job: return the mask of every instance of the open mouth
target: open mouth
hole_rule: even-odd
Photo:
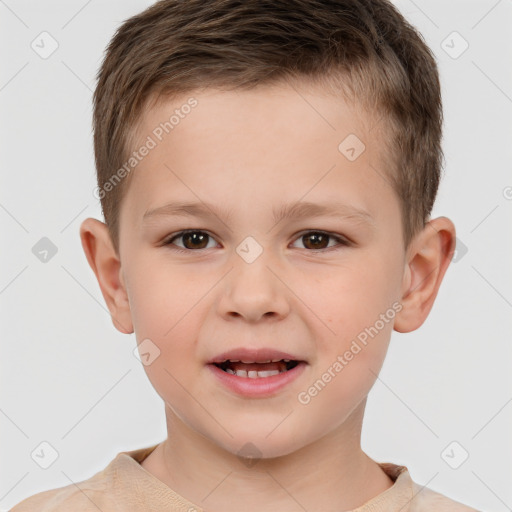
[[[277,360],[255,363],[257,362],[245,362],[234,360],[227,360],[221,363],[212,363],[225,372],[239,377],[255,379],[269,377],[289,371],[298,365],[300,361],[283,359],[281,360]]]

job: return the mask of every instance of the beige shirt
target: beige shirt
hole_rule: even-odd
[[[203,512],[202,508],[192,503],[178,494],[142,467],[140,463],[159,445],[155,445],[145,448],[119,453],[107,467],[87,480],[60,488],[39,493],[27,498],[12,508],[10,512],[99,512],[140,512],[141,510],[155,512]],[[378,463],[394,482],[394,485],[351,512],[479,512],[474,509],[461,504],[412,481],[407,467],[388,463]]]

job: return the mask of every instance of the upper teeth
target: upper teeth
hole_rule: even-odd
[[[279,374],[279,370],[258,371],[252,370],[248,371],[244,370],[234,370],[227,368],[226,370],[227,372],[240,377],[251,378],[259,378],[268,377]]]
[[[291,361],[289,359],[278,359],[274,360],[270,360],[262,361],[258,361],[258,363],[265,363],[276,362],[280,362],[281,360],[287,363]],[[256,361],[242,360],[229,360],[229,362],[241,362],[247,364],[256,363]]]

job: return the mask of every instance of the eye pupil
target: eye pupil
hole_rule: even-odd
[[[182,234],[185,247],[189,248],[191,247],[187,247],[187,241],[193,241],[192,246],[192,248],[205,248],[199,245],[202,243],[204,244],[204,243],[208,236],[209,235],[202,234],[199,232],[193,232],[189,233]],[[199,242],[199,244],[196,243]]]
[[[303,236],[303,242],[304,240],[313,239],[314,241],[312,245],[311,243],[313,249],[324,248],[328,246],[324,243],[327,239],[329,237],[321,233],[311,233],[313,234],[308,234]],[[303,244],[307,247],[309,245],[306,243]]]

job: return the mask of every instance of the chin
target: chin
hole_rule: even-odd
[[[279,433],[274,432],[268,436],[268,432],[272,429],[266,429],[264,435],[260,432],[254,432],[254,436],[246,430],[238,433],[231,431],[233,438],[225,438],[221,441],[216,439],[210,439],[214,442],[221,448],[238,457],[246,466],[250,467],[256,463],[259,459],[268,459],[286,456],[297,451],[308,443],[306,439],[302,439],[297,436],[284,431]]]

